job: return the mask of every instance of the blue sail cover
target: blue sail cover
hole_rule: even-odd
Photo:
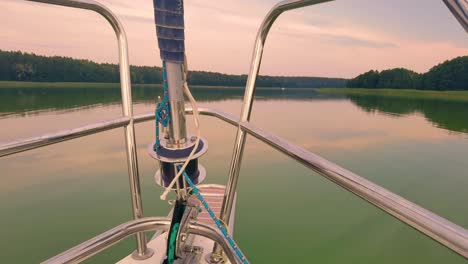
[[[184,42],[185,35],[184,34],[184,17],[183,0],[154,0],[154,13],[156,26],[156,30],[161,59],[167,61],[183,63],[185,47]]]

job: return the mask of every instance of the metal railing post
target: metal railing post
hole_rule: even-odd
[[[265,41],[271,27],[280,14],[286,11],[334,0],[286,0],[278,3],[271,9],[264,19],[257,33],[256,39],[252,56],[250,69],[246,85],[243,103],[240,118],[240,122],[249,121],[253,104],[256,80],[258,75],[261,63]],[[227,185],[220,214],[220,218],[228,225],[234,200],[244,148],[246,138],[246,134],[239,124],[237,132],[232,157],[229,170],[229,176]],[[222,259],[221,250],[219,246],[215,245],[212,256],[212,262],[218,262]]]
[[[118,48],[120,72],[120,76],[122,103],[122,110],[123,116],[129,118],[129,123],[125,125],[124,129],[126,146],[126,152],[128,169],[129,181],[131,196],[133,216],[134,219],[139,219],[143,217],[143,212],[139,176],[134,127],[131,89],[130,68],[128,54],[128,44],[125,32],[123,26],[113,12],[103,5],[93,0],[25,0],[27,1],[51,4],[95,11],[104,17],[111,25],[116,35],[118,42]],[[146,238],[144,233],[136,233],[137,249],[133,256],[136,259],[145,259],[151,257],[153,253],[146,245]]]
[[[446,5],[452,13],[457,20],[462,26],[468,34],[468,2],[462,3],[463,0],[443,0]]]

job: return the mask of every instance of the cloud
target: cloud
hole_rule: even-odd
[[[357,3],[335,2],[301,10],[285,12],[273,27],[267,44],[262,65],[262,73],[272,75],[303,75],[352,77],[371,68],[382,69],[396,67],[405,67],[418,71],[423,71],[444,60],[467,54],[466,34],[458,38],[448,29],[463,31],[441,3],[433,4],[433,9],[441,10],[445,17],[426,12],[403,16],[406,11],[392,9],[394,4],[368,0],[356,0]],[[58,55],[89,59],[100,62],[116,62],[115,37],[111,29],[98,15],[91,12],[17,0],[0,0],[0,25],[4,25],[0,31],[0,49],[21,50],[49,55]],[[223,0],[219,1],[201,0],[185,1],[187,49],[192,68],[197,69],[239,74],[248,72],[252,46],[259,24],[275,2],[271,0]],[[152,0],[100,0],[122,20],[129,42],[131,63],[138,65],[160,65],[156,49]],[[417,6],[424,0],[415,0],[412,6]],[[395,21],[389,24],[387,19],[391,14]],[[437,21],[428,28],[428,21]],[[408,3],[399,0],[401,6]],[[358,2],[367,9],[359,8]]]
[[[133,21],[141,23],[154,24],[154,18],[152,17],[145,16],[139,15],[141,16],[136,15],[124,14],[119,17],[121,17],[131,21]]]
[[[397,48],[399,46],[389,39],[390,37],[377,34],[366,29],[349,26],[346,29],[337,23],[328,23],[326,18],[321,18],[322,24],[327,26],[319,26],[306,23],[300,19],[286,23],[285,25],[279,25],[278,33],[283,35],[297,38],[308,39],[313,38],[322,42],[339,46],[349,46],[369,48]]]
[[[325,36],[321,35],[328,41],[338,45],[355,46],[373,48],[396,48],[400,46],[390,42],[380,42],[369,40],[351,37],[342,35],[343,36]]]

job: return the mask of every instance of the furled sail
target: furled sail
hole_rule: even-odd
[[[161,59],[165,61],[180,63],[184,62],[185,43],[184,42],[185,37],[184,30],[184,13],[183,0],[154,0],[154,12],[158,42]]]

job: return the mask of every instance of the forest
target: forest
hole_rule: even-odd
[[[0,81],[18,81],[41,82],[93,82],[114,83],[119,82],[119,68],[117,64],[102,63],[98,63],[88,60],[77,59],[57,56],[49,57],[17,51],[0,51]],[[345,87],[347,79],[338,78],[310,77],[260,76],[257,78],[257,86],[262,87],[314,88],[323,87]],[[188,75],[188,83],[193,85],[208,86],[244,86],[247,79],[247,75],[234,75],[202,71],[190,71]],[[131,66],[131,82],[137,84],[157,84],[162,83],[162,75],[160,67],[137,66]]]
[[[468,56],[461,56],[444,62],[433,67],[427,72],[422,74],[403,68],[398,68],[380,71],[375,70],[371,70],[352,79],[347,82],[347,87],[352,88],[368,88],[372,89],[381,88],[406,89],[429,90],[436,90],[440,91],[453,90],[468,90]]]

